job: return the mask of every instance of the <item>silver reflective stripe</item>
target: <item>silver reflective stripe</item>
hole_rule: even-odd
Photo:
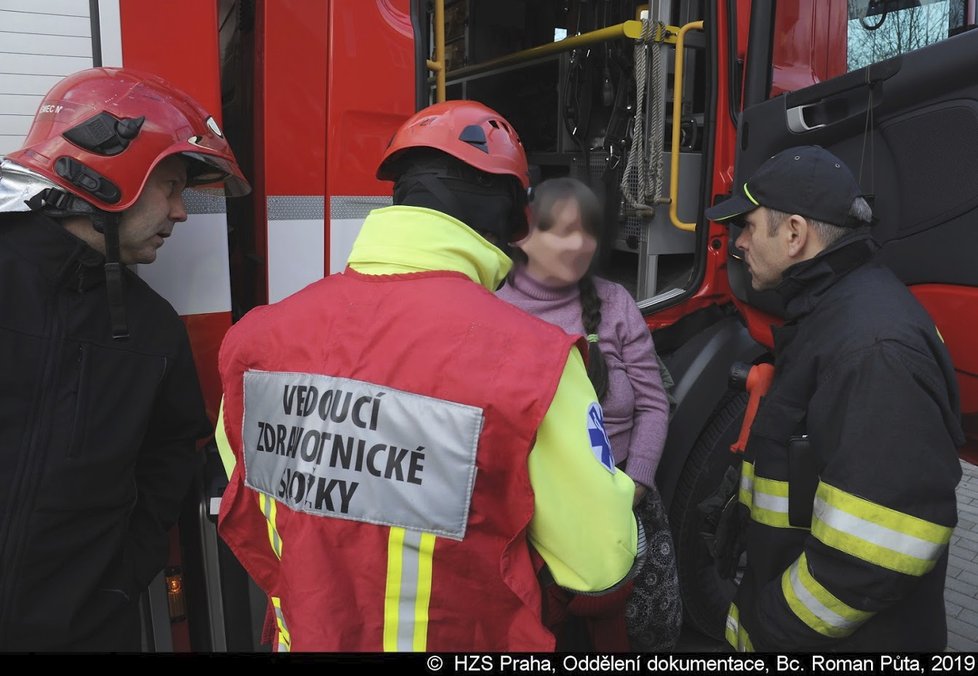
[[[222,214],[226,212],[226,201],[224,197],[202,192],[190,188],[183,192],[183,197],[188,214]]]
[[[742,470],[740,481],[740,489],[749,493],[753,492],[753,467],[750,466],[751,473]],[[749,466],[745,463],[744,468],[745,469]]]
[[[764,510],[786,514],[788,513],[788,498],[779,496],[770,495],[759,491],[755,488],[753,495],[753,505]]]
[[[799,575],[800,558],[792,564],[789,570],[789,577],[792,589],[798,599],[809,611],[831,627],[841,630],[851,630],[862,622],[851,621],[834,612],[819,601],[816,597],[812,595],[801,581]]]
[[[273,601],[273,607],[278,624],[278,652],[291,652],[291,637],[284,618],[284,614],[280,606],[280,600],[276,597]]]
[[[281,557],[281,542],[274,519],[275,515],[274,506],[274,502],[266,496],[262,496],[261,501],[264,515],[268,524],[273,550],[280,559]]]
[[[738,499],[741,504],[745,505],[748,509],[752,509],[753,499],[754,473],[754,466],[747,461],[743,461],[741,467],[740,484],[738,494]]]
[[[392,206],[392,198],[389,196],[330,196],[330,220],[345,219],[354,219],[363,220],[372,210]]]
[[[739,610],[735,604],[731,603],[728,612],[725,628],[725,637],[728,643],[736,650],[741,652],[753,650],[750,640],[746,632],[739,624]]]
[[[400,592],[398,604],[397,651],[408,652],[414,650],[414,640],[416,612],[415,608],[418,592],[420,546],[422,534],[417,531],[405,530],[402,549]]]
[[[936,560],[944,550],[944,545],[927,541],[908,534],[899,532],[840,510],[827,503],[820,497],[816,497],[814,505],[814,518],[837,530],[889,550],[927,561]]]
[[[475,462],[483,420],[482,409],[352,379],[305,373],[249,371],[244,374],[244,409],[242,433],[246,485],[295,511],[426,532],[458,540],[464,537],[476,471]]]
[[[325,199],[323,195],[315,195],[311,196],[267,196],[266,201],[267,217],[268,221],[281,220],[323,220],[325,211]]]

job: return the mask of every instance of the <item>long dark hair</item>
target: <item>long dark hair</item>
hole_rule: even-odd
[[[534,189],[530,205],[532,227],[542,231],[549,230],[554,224],[554,211],[557,204],[567,199],[574,199],[579,207],[584,230],[600,243],[603,223],[603,211],[597,197],[590,187],[581,181],[570,177],[560,177],[546,180]],[[588,341],[588,375],[600,401],[608,392],[608,373],[607,364],[598,342],[598,333],[601,322],[601,300],[598,295],[591,269],[578,282],[582,312],[582,321]],[[525,261],[525,253],[517,249],[516,255]],[[598,252],[593,260],[598,260]]]

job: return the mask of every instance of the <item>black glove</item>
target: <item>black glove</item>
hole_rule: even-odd
[[[728,467],[716,491],[698,504],[697,508],[703,516],[701,534],[709,552],[717,561],[718,574],[725,579],[730,579],[735,576],[741,555],[746,547],[746,527],[747,515],[746,510],[738,503],[738,492],[740,481],[740,464]]]

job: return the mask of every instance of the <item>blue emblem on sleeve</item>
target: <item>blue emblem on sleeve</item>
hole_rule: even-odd
[[[609,439],[604,427],[603,412],[599,404],[595,402],[589,406],[587,417],[587,425],[592,451],[601,464],[613,475],[616,471],[616,467]]]

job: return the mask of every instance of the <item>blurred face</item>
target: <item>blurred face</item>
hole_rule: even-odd
[[[156,259],[157,251],[171,234],[175,223],[186,221],[187,213],[182,194],[187,182],[186,161],[178,156],[170,156],[158,164],[150,175],[142,192],[134,204],[123,213],[119,226],[120,259],[124,264],[151,263]]]
[[[587,273],[596,251],[597,245],[596,239],[585,230],[578,202],[573,197],[555,202],[552,213],[553,226],[543,231],[531,224],[530,234],[516,245],[528,256],[527,273],[537,281],[548,286],[559,287],[575,284]]]
[[[745,216],[745,227],[735,241],[735,245],[743,251],[745,261],[751,276],[752,286],[756,291],[773,288],[780,283],[783,273],[794,261],[790,258],[787,237],[790,233],[789,228],[782,221],[774,235],[770,235],[768,209],[760,207]]]

